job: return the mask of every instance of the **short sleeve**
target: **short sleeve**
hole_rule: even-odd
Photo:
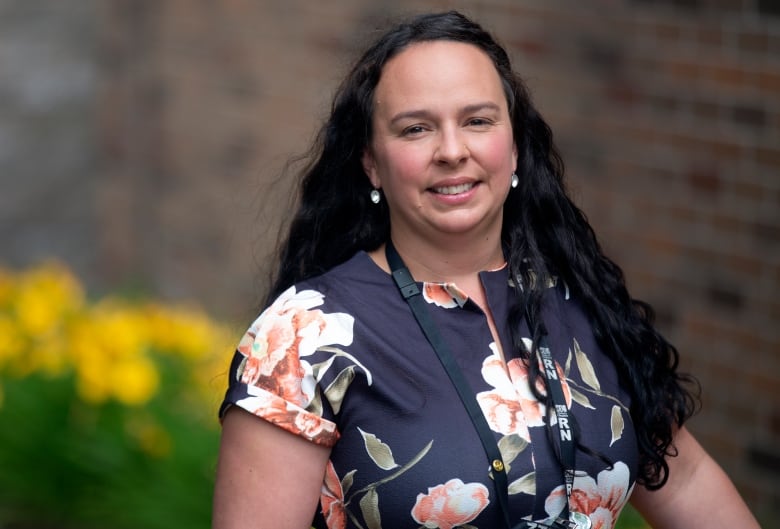
[[[344,313],[327,313],[322,310],[324,296],[316,290],[299,290],[292,287],[286,291],[253,322],[239,343],[230,366],[228,388],[220,410],[220,419],[231,406],[237,406],[290,432],[320,445],[333,446],[340,436],[332,417],[323,416],[322,393],[319,387],[318,366],[311,362],[322,347],[347,346],[352,343],[354,318]]]

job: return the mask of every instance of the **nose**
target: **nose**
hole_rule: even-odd
[[[470,154],[465,139],[456,128],[448,127],[443,127],[440,131],[439,140],[435,154],[436,161],[442,164],[452,165],[456,165],[467,159]]]

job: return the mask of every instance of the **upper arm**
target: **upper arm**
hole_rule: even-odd
[[[213,529],[243,529],[247,528],[300,529],[309,528],[317,506],[330,450],[284,430],[239,408],[234,406],[224,416],[214,495]]]
[[[759,529],[758,524],[726,474],[695,439],[686,428],[681,428],[675,433],[674,446],[679,454],[675,457],[666,456],[669,467],[669,479],[662,489],[652,491],[640,486],[636,487],[630,501],[655,529],[686,529],[691,527],[728,528],[738,527]]]

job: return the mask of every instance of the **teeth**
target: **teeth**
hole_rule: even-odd
[[[467,183],[468,184],[463,184],[452,186],[438,187],[433,189],[435,192],[440,194],[451,195],[462,193],[467,191],[472,188],[475,184]]]

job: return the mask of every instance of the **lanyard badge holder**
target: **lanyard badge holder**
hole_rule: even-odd
[[[570,511],[569,506],[574,480],[574,464],[575,450],[570,421],[561,382],[544,335],[540,341],[539,349],[558,424],[564,479],[567,501],[560,517],[551,524],[524,521],[512,526],[510,519],[508,505],[508,489],[506,469],[493,433],[490,429],[471,389],[427,310],[423,299],[414,279],[389,239],[386,245],[386,256],[395,282],[402,296],[410,307],[417,321],[449,376],[478,433],[490,465],[498,502],[508,529],[530,529],[541,528],[564,529],[590,529],[592,524],[588,516],[582,513]]]

